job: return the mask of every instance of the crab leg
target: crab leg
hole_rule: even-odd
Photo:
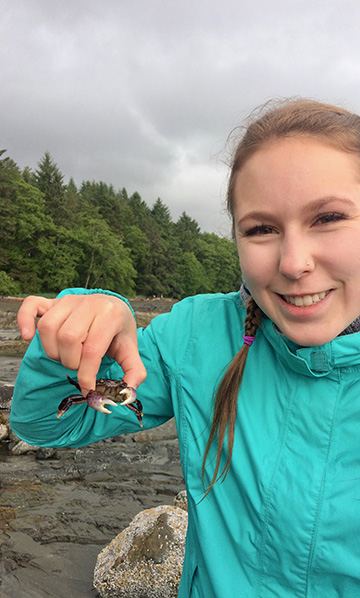
[[[72,405],[76,404],[80,404],[84,403],[88,400],[81,395],[70,395],[62,400],[60,404],[59,404],[57,416],[59,419]]]
[[[79,384],[74,380],[69,377],[69,375],[67,375],[67,378],[68,382],[74,386],[81,392],[81,388]]]
[[[135,412],[137,418],[140,424],[141,428],[143,427],[142,419],[143,415],[143,411],[141,402],[137,399],[134,403],[128,404],[127,403],[126,407],[134,412]]]

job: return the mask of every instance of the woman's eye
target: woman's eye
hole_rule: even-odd
[[[245,236],[266,235],[271,234],[275,232],[275,230],[272,226],[266,225],[257,225],[246,231]]]
[[[332,223],[340,220],[344,220],[348,218],[346,215],[342,213],[324,213],[326,214],[321,214],[315,218],[315,224],[323,224]]]

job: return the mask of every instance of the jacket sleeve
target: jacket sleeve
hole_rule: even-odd
[[[128,432],[137,432],[140,428],[135,414],[124,406],[109,407],[113,414],[103,414],[88,407],[87,404],[73,405],[61,418],[57,418],[57,408],[62,399],[74,393],[74,389],[68,382],[66,377],[67,373],[72,379],[76,378],[76,372],[67,369],[61,364],[47,357],[43,349],[38,332],[30,345],[23,359],[15,386],[10,419],[10,424],[13,430],[21,439],[38,446],[81,446],[92,443],[104,438]],[[143,404],[144,416],[143,420],[144,428],[151,428],[163,423],[174,415],[171,389],[171,372],[162,355],[171,351],[172,336],[169,324],[171,313],[157,316],[148,328],[138,330],[139,346],[140,353],[148,372],[147,380],[138,388],[138,397]],[[119,365],[105,355],[97,376],[103,378],[121,379],[123,374]],[[79,289],[69,289],[66,293],[82,294],[89,291]],[[158,347],[158,337],[161,341],[162,349]],[[166,341],[166,336],[171,341],[169,346]]]

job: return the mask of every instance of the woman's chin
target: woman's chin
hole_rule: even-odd
[[[315,346],[324,345],[336,338],[343,330],[343,328],[326,326],[324,324],[320,325],[308,324],[306,325],[302,324],[298,326],[294,325],[290,327],[284,327],[280,328],[277,324],[275,324],[277,331],[288,339],[296,344],[304,347],[309,346]]]

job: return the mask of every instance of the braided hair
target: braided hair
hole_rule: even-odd
[[[216,437],[218,437],[216,463],[212,479],[209,486],[206,491],[205,497],[218,479],[225,478],[229,471],[232,454],[234,440],[235,418],[236,418],[238,394],[242,380],[249,348],[248,344],[244,343],[239,351],[232,360],[223,378],[220,383],[216,396],[212,426],[206,448],[202,468],[202,475],[204,480],[205,466],[209,451],[212,444]],[[245,321],[245,335],[255,337],[257,330],[261,324],[261,318],[262,312],[251,296],[247,306],[247,315]],[[219,475],[219,472],[222,450],[225,438],[226,430],[228,430],[227,451],[227,460],[223,469]]]

